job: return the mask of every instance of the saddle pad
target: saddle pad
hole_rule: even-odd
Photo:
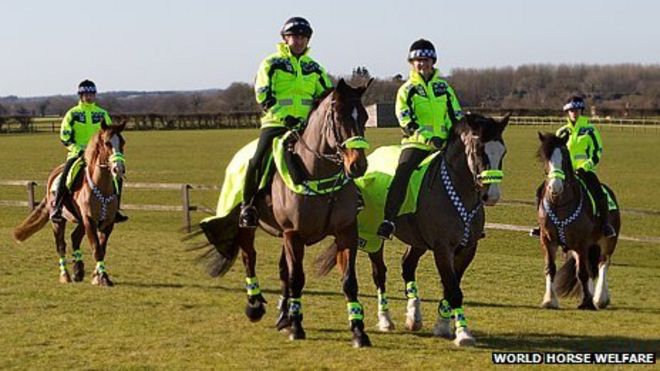
[[[80,174],[82,169],[84,169],[85,162],[83,157],[79,157],[73,164],[68,174],[66,182],[66,187],[70,192],[72,188],[75,181]],[[53,193],[58,189],[61,178],[61,174],[59,174],[54,181],[51,190]]]

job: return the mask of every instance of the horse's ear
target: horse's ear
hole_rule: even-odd
[[[357,90],[360,96],[362,96],[374,81],[374,79],[373,77],[369,79],[366,84],[357,88]]]
[[[508,124],[509,120],[511,116],[511,112],[507,112],[501,120],[499,121],[503,128],[504,129]]]
[[[539,131],[537,132],[539,140],[542,142],[544,142],[545,136],[542,132]]]
[[[127,122],[127,120],[126,119],[122,119],[118,125],[113,125],[113,129],[116,133],[120,133],[125,129]]]
[[[341,93],[345,92],[348,87],[348,85],[342,77],[338,82],[336,90],[341,94]]]
[[[101,124],[101,129],[105,131],[106,129],[107,131],[109,127],[104,117],[103,119],[102,117],[101,121],[100,126]]]

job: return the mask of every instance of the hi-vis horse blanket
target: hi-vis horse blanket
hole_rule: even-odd
[[[387,192],[397,167],[401,149],[401,145],[381,146],[368,156],[368,168],[364,176],[355,180],[355,183],[361,192],[365,204],[363,210],[358,214],[359,248],[369,253],[377,252],[380,248],[381,241],[376,234],[379,225],[383,220]],[[414,213],[417,207],[417,199],[422,182],[430,163],[440,152],[435,152],[426,158],[412,175],[409,181],[406,197],[399,211],[399,215]]]

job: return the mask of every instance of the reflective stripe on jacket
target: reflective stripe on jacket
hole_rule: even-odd
[[[104,120],[109,126],[112,122],[107,112],[93,103],[85,103],[81,101],[77,105],[70,109],[65,115],[62,121],[60,131],[60,139],[69,151],[68,158],[76,157],[79,153],[83,151],[91,138],[95,134],[101,129],[101,121]]]

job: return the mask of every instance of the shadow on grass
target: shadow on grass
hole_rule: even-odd
[[[647,352],[658,352],[660,349],[660,339],[641,339],[618,336],[590,336],[586,335],[582,336],[562,334],[533,334],[506,334],[486,336],[476,334],[478,348],[529,351],[566,351],[589,352],[599,351],[602,352],[628,352],[632,351]]]

